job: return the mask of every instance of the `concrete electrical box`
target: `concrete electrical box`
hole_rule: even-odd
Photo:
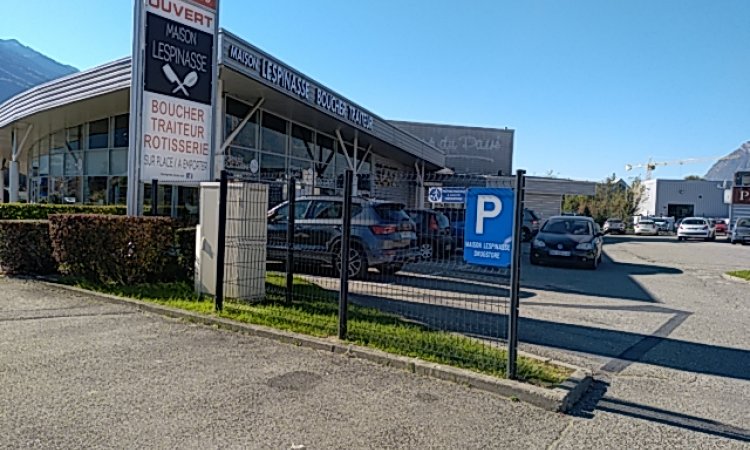
[[[267,228],[268,185],[255,183],[229,183],[228,190],[225,259],[224,294],[225,298],[246,301],[263,299],[265,295]],[[220,184],[216,182],[201,183],[200,213],[196,236],[195,289],[198,294],[215,295],[217,261],[218,237],[219,196]]]

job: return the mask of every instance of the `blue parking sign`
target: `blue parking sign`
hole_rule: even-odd
[[[464,260],[470,264],[500,267],[510,267],[511,261],[514,197],[513,190],[508,188],[470,188],[467,193],[464,239]]]

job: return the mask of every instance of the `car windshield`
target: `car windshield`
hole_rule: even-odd
[[[608,219],[607,222],[611,224],[618,224],[622,222],[620,219]]]
[[[706,225],[706,223],[704,220],[698,219],[687,219],[682,222],[683,225]]]
[[[652,225],[655,223],[652,221],[647,220],[643,220],[639,222],[639,225]]]
[[[589,221],[572,219],[560,219],[558,220],[550,220],[543,227],[542,232],[546,233],[557,234],[592,235]]]
[[[750,227],[750,219],[739,219],[736,226],[739,227]]]

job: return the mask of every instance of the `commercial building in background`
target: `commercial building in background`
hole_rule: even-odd
[[[349,168],[356,172],[355,190],[358,195],[399,200],[411,206],[430,206],[423,175],[451,169],[457,174],[486,178],[489,186],[493,177],[512,175],[513,130],[477,128],[387,121],[227,31],[218,32],[218,70],[215,142],[216,153],[211,178],[216,180],[223,168],[269,184],[269,207],[286,199],[287,178],[296,177],[298,194],[338,194],[343,188],[343,173]],[[35,87],[0,104],[0,156],[8,161],[10,201],[47,203],[126,204],[129,174],[131,59],[125,58]],[[199,140],[202,131],[192,123],[201,119],[197,110],[156,111],[171,118],[145,125],[172,137],[148,142],[160,144],[159,155],[144,153],[142,162],[158,173],[183,173],[177,165],[198,147],[187,143]],[[594,183],[530,177],[527,186],[527,206],[546,217],[559,213],[563,194],[594,195]],[[160,214],[179,215],[198,213],[199,185],[187,180],[179,183],[160,183],[156,197]],[[151,183],[138,183],[139,197],[150,207]],[[163,76],[178,89],[190,80],[169,79],[169,71],[164,70],[151,76]],[[393,183],[394,177],[413,181]],[[146,107],[168,107],[157,103]],[[451,182],[460,183],[461,176]]]
[[[357,173],[357,193],[375,196],[388,187],[380,184],[376,173],[386,168],[400,172],[435,171],[446,167],[443,152],[386,121],[227,31],[220,31],[219,36],[218,120],[215,135],[217,151],[213,179],[225,168],[244,173],[248,179],[272,183],[271,202],[278,203],[285,197],[284,182],[289,175],[296,176],[301,194],[331,194],[341,189],[345,170],[351,168]],[[0,106],[0,153],[10,164],[10,198],[32,202],[104,204],[125,204],[127,196],[131,59],[126,58],[38,86],[12,98]],[[159,184],[158,199],[165,212],[195,212],[198,199],[197,184],[181,183],[177,185]],[[175,120],[154,124],[158,127],[172,127],[188,141],[197,131],[178,116],[192,113],[188,111],[172,111]],[[168,156],[147,161],[168,170],[181,159]],[[175,138],[167,142],[170,151],[179,156],[190,150]],[[404,202],[415,203],[416,190],[403,190]],[[140,184],[146,203],[150,197],[150,183]]]
[[[672,217],[676,219],[693,216],[708,217],[728,217],[729,209],[724,197],[724,186],[716,181],[696,180],[671,180],[655,179],[643,181],[643,197],[636,215],[647,216]]]
[[[459,174],[498,176],[505,176],[512,175],[514,134],[514,130],[508,129],[473,127],[415,122],[395,121],[389,122],[445,152],[445,159],[446,167]]]

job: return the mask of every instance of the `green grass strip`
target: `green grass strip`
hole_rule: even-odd
[[[284,304],[286,277],[269,274],[266,279],[267,295],[265,300],[257,303],[245,303],[226,301],[222,313],[215,313],[212,299],[201,299],[188,283],[164,283],[127,286],[94,284],[85,282],[66,281],[86,289],[152,302],[193,312],[324,338],[337,335],[337,326],[338,303],[337,294],[302,279],[295,278],[295,297],[291,306]],[[349,304],[348,341],[356,344],[381,350],[395,354],[453,366],[499,377],[506,377],[507,351],[464,336],[435,330],[371,308]],[[559,384],[572,373],[568,369],[521,356],[518,361],[518,375],[521,380],[542,386],[549,387]]]
[[[750,281],[750,270],[738,270],[740,271],[735,271],[727,272],[728,275]]]

